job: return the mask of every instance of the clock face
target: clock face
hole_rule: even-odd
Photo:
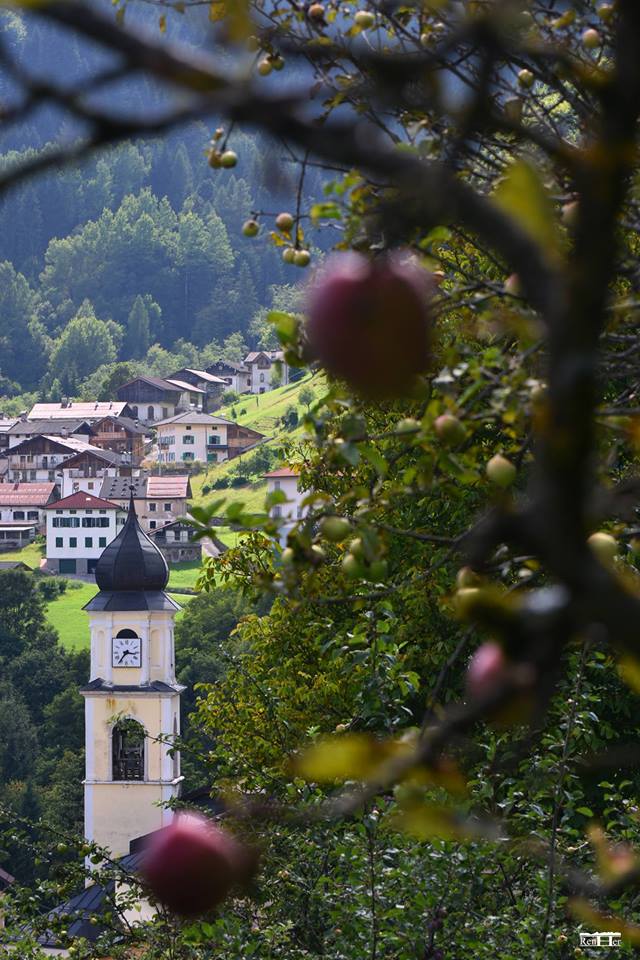
[[[141,667],[141,639],[138,637],[129,638],[125,637],[114,637],[112,645],[112,663],[113,667]]]

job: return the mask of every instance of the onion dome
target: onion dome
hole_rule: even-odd
[[[115,539],[106,547],[99,559],[95,569],[96,583],[102,592],[159,592],[164,590],[168,582],[169,572],[165,558],[157,547],[141,528],[138,522],[135,509],[132,489],[130,497],[128,516],[122,529]]]

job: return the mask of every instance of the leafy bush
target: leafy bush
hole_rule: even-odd
[[[281,418],[282,427],[289,429],[293,429],[298,425],[299,419],[298,411],[296,405],[290,404],[286,409]]]
[[[47,603],[56,599],[67,591],[68,582],[64,577],[48,576],[38,577],[37,589],[43,599]]]

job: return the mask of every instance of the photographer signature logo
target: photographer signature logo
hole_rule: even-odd
[[[580,933],[580,947],[604,947],[621,946],[621,932],[606,932]]]

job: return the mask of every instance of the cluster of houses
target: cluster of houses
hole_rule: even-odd
[[[0,418],[0,553],[25,547],[39,534],[46,534],[46,570],[62,574],[91,575],[102,552],[123,526],[131,495],[140,524],[171,563],[200,558],[201,545],[192,539],[192,529],[186,521],[191,494],[190,471],[196,463],[220,463],[240,455],[266,440],[263,434],[214,414],[224,391],[259,394],[271,389],[276,365],[282,382],[288,382],[288,370],[279,352],[249,352],[242,364],[219,361],[204,370],[184,368],[165,378],[141,375],[120,387],[113,401],[37,403],[17,419]],[[299,513],[295,475],[276,471],[266,477],[270,489],[292,487],[292,522]]]

